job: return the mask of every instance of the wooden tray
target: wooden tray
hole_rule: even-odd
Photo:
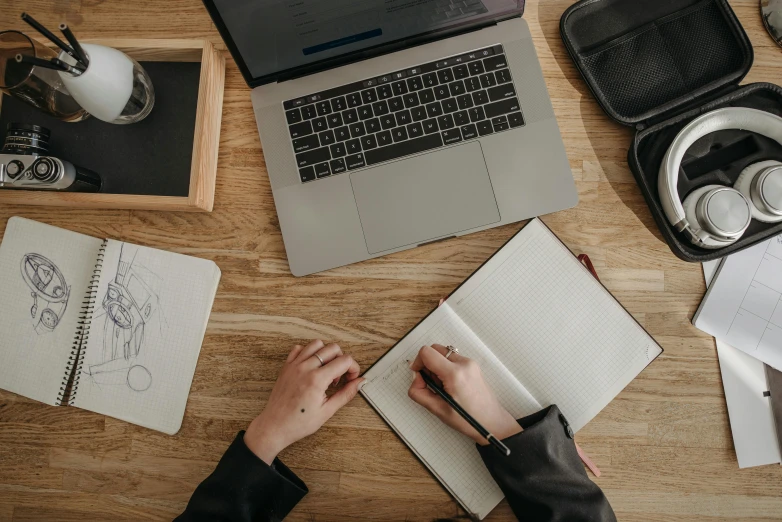
[[[211,211],[213,207],[225,78],[225,59],[208,40],[92,39],[84,42],[99,44],[119,49],[139,62],[201,62],[188,196],[167,196],[128,194],[50,192],[41,191],[0,190],[0,204],[39,205],[86,208],[140,209],[178,211]]]

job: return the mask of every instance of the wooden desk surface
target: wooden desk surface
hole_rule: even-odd
[[[224,272],[195,376],[182,429],[174,438],[75,408],[53,408],[0,390],[0,520],[164,520],[179,514],[197,484],[211,471],[231,440],[262,409],[278,370],[291,345],[313,338],[337,341],[366,368],[521,227],[512,225],[299,279],[290,276],[251,106],[249,90],[229,56],[215,206],[213,214],[60,210],[35,207],[0,207],[0,231],[10,216],[19,215],[99,237],[110,237],[215,260]],[[529,1],[525,16],[531,27],[581,197],[579,207],[543,218],[575,253],[589,253],[606,285],[667,350],[576,437],[605,474],[595,481],[604,489],[620,520],[782,520],[782,466],[739,470],[734,454],[714,342],[688,323],[705,290],[700,266],[679,261],[665,246],[625,162],[631,131],[611,122],[599,109],[568,57],[559,36],[558,21],[571,0]],[[455,502],[360,397],[336,415],[320,432],[280,455],[310,487],[310,493],[288,518],[293,521],[425,521],[461,513]],[[0,28],[27,29],[17,17],[24,9],[52,28],[65,18],[79,37],[206,38],[225,49],[201,2],[191,0],[6,0],[0,13]],[[782,84],[782,54],[762,27],[757,0],[731,2],[755,46],[755,65],[745,82],[766,81]],[[514,520],[505,501],[486,520]]]

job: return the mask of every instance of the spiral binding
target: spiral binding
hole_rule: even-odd
[[[60,406],[72,406],[76,398],[84,359],[84,348],[89,339],[90,329],[101,274],[108,240],[104,240],[100,247],[91,279],[82,304],[78,325],[74,339],[72,350],[66,368],[63,381],[58,396],[58,402]]]

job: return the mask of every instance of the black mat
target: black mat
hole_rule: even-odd
[[[0,134],[4,139],[8,122],[19,122],[41,125],[51,130],[50,154],[99,173],[103,179],[102,193],[188,197],[201,64],[197,62],[141,62],[152,80],[156,97],[155,105],[149,116],[140,122],[128,125],[113,125],[91,118],[79,123],[65,123],[39,111],[7,95],[3,97],[0,115]]]

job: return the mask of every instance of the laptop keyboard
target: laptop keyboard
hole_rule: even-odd
[[[525,125],[516,91],[502,46],[498,45],[328,90],[283,103],[301,181],[306,182],[367,167]]]

